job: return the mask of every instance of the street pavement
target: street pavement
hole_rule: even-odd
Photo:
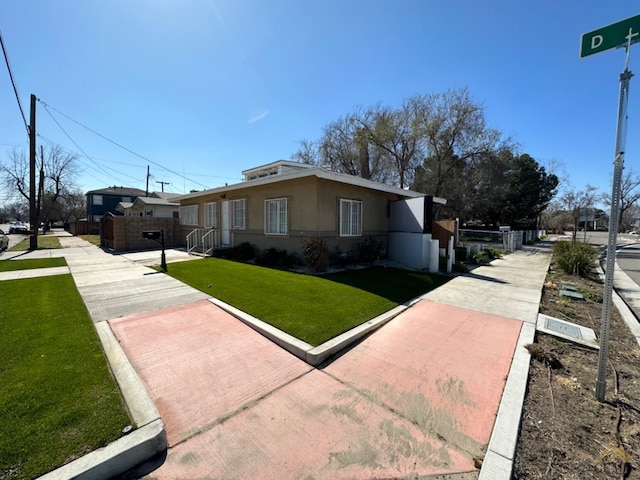
[[[62,237],[63,250],[34,251],[19,258],[63,255],[97,328],[112,331],[162,418],[169,447],[166,454],[129,473],[154,479],[357,478],[422,478],[440,474],[452,479],[510,479],[530,359],[524,345],[533,341],[541,292],[551,256],[540,248],[516,252],[454,279],[424,296],[383,327],[316,369],[295,357],[209,301],[210,297],[142,264],[155,258],[150,252],[115,256],[75,237]],[[187,258],[184,252],[174,251],[167,260]]]

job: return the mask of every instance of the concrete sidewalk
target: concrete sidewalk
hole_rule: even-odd
[[[123,348],[159,410],[166,427],[169,449],[162,465],[148,465],[137,473],[150,473],[151,479],[200,478],[401,478],[447,475],[451,478],[509,479],[529,367],[529,356],[523,345],[533,341],[541,291],[550,257],[536,250],[515,253],[453,280],[424,297],[392,321],[321,368],[314,368],[289,354],[209,302],[198,302],[116,319],[109,322]],[[475,465],[484,457],[481,474]]]
[[[515,253],[451,281],[422,298],[384,326],[317,369],[296,358],[208,300],[209,296],[139,264],[141,257],[151,258],[153,254],[138,254],[138,259],[107,253],[75,237],[61,237],[64,256],[104,344],[117,355],[119,367],[125,369],[123,389],[137,392],[128,399],[148,425],[164,426],[169,447],[165,458],[141,466],[130,474],[158,479],[219,478],[423,478],[437,474],[457,479],[509,479],[529,367],[529,354],[522,346],[533,341],[541,291],[551,256],[536,249]]]

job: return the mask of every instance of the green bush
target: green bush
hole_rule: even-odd
[[[559,268],[566,273],[573,275],[577,275],[585,277],[589,276],[595,266],[598,254],[595,248],[589,244],[581,243],[572,244],[567,241],[560,241],[555,243],[554,248],[554,259]]]
[[[248,261],[256,258],[257,254],[257,247],[249,242],[244,242],[227,251],[224,256],[229,259],[233,260],[244,261]]]
[[[466,264],[461,261],[456,261],[453,265],[453,271],[459,273],[468,273],[469,269],[466,265]]]
[[[302,251],[307,267],[311,273],[317,273],[324,272],[327,270],[329,262],[329,251],[324,238],[317,236],[306,238],[302,240]]]
[[[296,264],[296,257],[288,253],[286,249],[278,249],[273,247],[263,250],[256,258],[256,263],[263,266],[281,268],[290,268]]]
[[[367,237],[363,242],[357,244],[357,248],[359,255],[359,261],[367,263],[371,263],[379,259],[383,252],[384,246],[382,242],[377,240],[372,237]]]

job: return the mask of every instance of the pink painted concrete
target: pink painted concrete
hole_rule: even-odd
[[[156,404],[165,423],[170,444],[166,462],[150,474],[149,479],[271,479],[288,478],[339,479],[410,478],[434,475],[461,474],[458,478],[477,478],[472,457],[482,455],[488,442],[522,322],[422,300],[322,370],[313,369],[207,301],[203,301],[110,321],[112,328]]]
[[[404,478],[455,472],[475,472],[473,462],[467,455],[426,434],[406,419],[402,418],[351,388],[316,370],[307,374],[252,405],[237,415],[190,440],[171,449],[164,464],[149,476],[154,479],[278,479],[282,478],[345,479]]]
[[[489,440],[521,327],[522,322],[515,320],[427,301],[420,301],[348,353],[327,367],[326,372],[390,407],[428,432],[440,435],[459,448],[474,455],[480,455]]]
[[[307,364],[288,353],[205,299],[199,302],[126,317],[110,321],[111,326],[129,359],[148,390],[165,423],[169,445],[173,445],[195,434],[209,425],[229,415],[311,369]]]

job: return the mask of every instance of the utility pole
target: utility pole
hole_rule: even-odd
[[[164,185],[168,185],[171,183],[167,182],[161,181],[157,181],[155,182],[161,184],[161,191],[164,192]]]
[[[31,93],[30,100],[30,115],[29,138],[30,182],[30,221],[31,227],[30,246],[30,250],[37,250],[38,214],[36,204],[36,96]]]
[[[149,183],[150,173],[149,164],[147,167],[146,184],[146,192],[145,196],[147,196],[148,198],[149,192]]]

